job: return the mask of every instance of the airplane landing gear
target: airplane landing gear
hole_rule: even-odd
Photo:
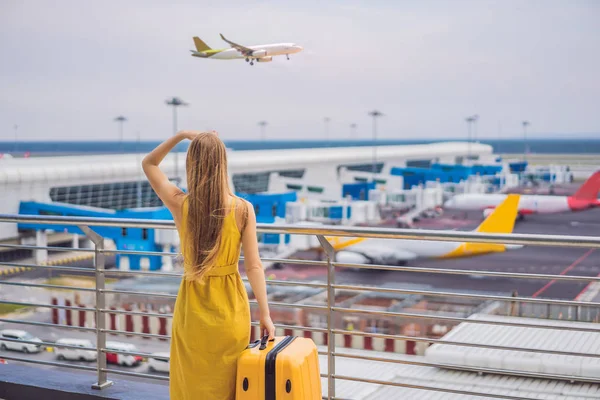
[[[253,63],[255,62],[251,61],[249,63],[251,66],[255,64]]]
[[[244,60],[247,62],[249,62],[250,61],[248,57]]]
[[[287,53],[286,56],[287,60],[290,60],[289,56]]]

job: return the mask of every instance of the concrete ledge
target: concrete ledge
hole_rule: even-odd
[[[96,378],[92,373],[37,368],[29,366],[10,363],[5,365],[0,364],[0,399],[9,400],[40,400],[44,399],[61,400],[88,400],[97,399],[132,400],[136,399],[153,400],[167,400],[169,396],[167,385],[135,381],[121,380],[114,380],[114,385],[101,391],[90,388]]]

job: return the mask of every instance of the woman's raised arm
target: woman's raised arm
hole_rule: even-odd
[[[192,140],[200,132],[196,131],[180,131],[175,135],[166,140],[158,146],[143,159],[142,166],[144,172],[151,186],[165,205],[172,213],[178,209],[179,205],[177,197],[183,193],[177,186],[171,183],[165,173],[159,167],[159,165],[168,153],[181,141],[187,139]]]

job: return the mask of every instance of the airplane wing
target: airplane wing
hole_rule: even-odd
[[[230,41],[227,39],[221,34],[220,33],[221,38],[226,42],[231,45],[232,48],[234,48],[239,51],[243,54],[246,55],[251,55],[253,51],[253,50],[249,48],[235,43]]]

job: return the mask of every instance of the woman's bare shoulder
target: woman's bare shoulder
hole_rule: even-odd
[[[242,232],[247,222],[248,218],[248,214],[253,207],[251,203],[244,199],[236,196],[235,214],[237,223],[238,229]]]

